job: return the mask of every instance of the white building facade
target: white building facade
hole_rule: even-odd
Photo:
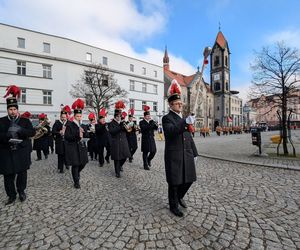
[[[129,108],[135,108],[135,115],[139,120],[143,115],[143,105],[148,105],[151,109],[151,114],[156,120],[163,113],[164,107],[164,82],[163,67],[99,48],[66,38],[56,36],[33,31],[0,23],[0,116],[6,115],[6,102],[3,97],[7,86],[13,84],[18,86],[22,89],[22,93],[19,103],[20,113],[28,111],[34,115],[44,112],[53,121],[59,117],[60,110],[62,105],[71,105],[74,100],[69,93],[71,89],[71,85],[80,80],[85,68],[95,63],[101,64],[114,74],[114,77],[119,85],[128,92],[126,108],[126,113]],[[109,114],[113,113],[114,107],[110,107]],[[84,113],[85,120],[88,113],[87,109]]]

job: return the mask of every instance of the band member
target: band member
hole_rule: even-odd
[[[107,111],[103,108],[102,108],[99,113],[99,119],[98,124],[95,125],[96,135],[97,144],[98,148],[99,166],[102,167],[103,167],[104,163],[104,148],[106,148],[106,154],[105,159],[108,164],[109,162],[110,153],[111,147],[111,138],[108,128],[108,123],[105,122],[106,112]]]
[[[150,112],[149,113],[150,107],[146,105],[144,107],[144,118],[139,124],[142,137],[141,151],[143,152],[143,165],[145,170],[150,170],[149,165],[151,168],[151,161],[154,157],[156,153],[156,145],[154,137],[154,131],[158,129],[158,125],[155,121],[151,119]]]
[[[114,160],[115,173],[117,178],[120,178],[120,171],[122,171],[122,166],[131,155],[129,150],[128,143],[126,135],[126,125],[125,121],[121,121],[121,115],[122,111],[125,107],[124,103],[122,101],[118,101],[115,105],[114,119],[110,122],[109,127],[109,131],[111,135],[112,139],[111,150],[111,159]]]
[[[7,91],[4,97],[11,96],[6,99],[7,103],[7,116],[0,118],[0,157],[1,161],[0,168],[0,174],[4,176],[4,184],[6,193],[9,198],[5,205],[13,204],[16,199],[16,195],[18,191],[20,201],[22,202],[26,200],[26,195],[25,191],[27,184],[27,171],[30,167],[31,163],[31,151],[32,149],[30,137],[35,136],[35,131],[29,119],[25,118],[19,116],[17,99],[20,97],[20,90],[17,86],[13,85],[7,88]],[[15,178],[16,180],[16,186],[15,183]]]
[[[133,156],[135,153],[138,147],[137,141],[137,137],[136,132],[138,131],[138,127],[136,123],[136,120],[134,120],[134,110],[133,108],[128,111],[128,120],[127,125],[129,129],[127,132],[127,138],[130,151],[131,155],[131,156],[129,159],[130,164],[133,160]]]
[[[50,129],[49,122],[48,122],[46,114],[42,113],[38,115],[39,120],[39,124],[35,127],[36,130],[36,138],[34,138],[33,146],[33,150],[36,150],[37,155],[37,159],[36,160],[38,161],[42,159],[42,153],[41,155],[42,150],[45,158],[46,159],[47,159],[49,154],[49,138],[51,130]],[[38,134],[40,135],[37,136],[37,133]]]
[[[94,113],[90,113],[88,117],[88,118],[90,122],[87,126],[87,127],[89,134],[89,139],[87,144],[88,146],[88,151],[92,161],[93,159],[97,160],[98,149],[97,146],[97,142],[95,130],[96,121],[96,117]]]
[[[65,141],[65,148],[66,164],[72,166],[72,175],[74,183],[74,188],[79,189],[80,187],[80,173],[88,162],[88,156],[86,142],[82,139],[88,137],[88,133],[81,124],[82,116],[82,110],[84,107],[84,103],[81,99],[77,99],[72,105],[72,109],[74,110],[74,117],[73,121],[67,124],[64,137]]]
[[[66,128],[66,127],[69,122],[67,119],[68,114],[71,114],[71,110],[69,106],[67,105],[61,110],[60,115],[60,119],[55,121],[55,122],[52,128],[52,134],[55,141],[55,153],[57,154],[58,162],[58,169],[60,173],[64,173],[64,164],[66,164],[65,159],[65,153],[64,136]]]
[[[173,80],[169,90],[168,102],[170,107],[170,112],[162,118],[162,121],[165,138],[165,165],[166,177],[168,184],[168,194],[170,211],[178,217],[182,217],[184,214],[179,209],[178,204],[185,208],[188,207],[187,206],[183,199],[191,185],[196,179],[195,160],[198,155],[197,150],[189,129],[190,125],[194,123],[194,117],[190,116],[186,119],[182,118],[182,104],[180,93],[181,93],[179,84]]]

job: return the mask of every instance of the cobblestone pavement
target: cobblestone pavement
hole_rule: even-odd
[[[186,217],[180,218],[175,217],[168,211],[167,200],[167,186],[165,180],[163,164],[163,142],[158,142],[159,151],[153,162],[152,171],[144,171],[141,167],[141,153],[137,152],[133,164],[125,163],[122,179],[115,179],[112,164],[99,168],[95,161],[89,163],[81,174],[81,190],[73,189],[70,171],[63,174],[57,173],[55,163],[56,159],[52,154],[47,161],[34,162],[29,173],[28,190],[28,199],[23,203],[16,201],[14,205],[4,206],[5,198],[2,176],[0,191],[0,249],[152,249],[156,248],[171,249],[300,249],[300,171],[258,167],[199,157],[197,164],[197,182],[193,184],[186,198],[189,207],[184,212]]]
[[[214,158],[226,160],[237,161],[237,162],[253,164],[275,167],[286,168],[297,170],[300,170],[300,129],[296,130],[292,130],[292,136],[294,145],[298,156],[296,159],[291,157],[287,158],[280,157],[276,157],[277,148],[277,144],[272,144],[270,139],[272,135],[277,135],[280,131],[263,132],[261,133],[262,137],[262,156],[258,156],[258,147],[253,145],[251,139],[251,134],[246,134],[223,136],[216,136],[214,132],[212,136],[204,138],[199,136],[199,134],[196,134],[195,139],[198,149],[199,154],[203,156],[208,156]],[[291,147],[289,147],[289,152],[292,153]],[[280,149],[282,150],[282,145]]]

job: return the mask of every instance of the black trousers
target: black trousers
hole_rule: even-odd
[[[57,154],[58,160],[58,170],[63,171],[65,163],[65,155],[63,154]]]
[[[98,152],[97,152],[93,150],[89,152],[90,154],[91,159],[97,159]]]
[[[132,160],[134,153],[135,155],[135,153],[137,149],[137,147],[132,147],[133,148],[130,148],[131,158]]]
[[[98,153],[99,157],[98,161],[99,159],[99,164],[102,164],[100,165],[104,164],[104,148],[106,149],[106,153],[105,160],[108,161],[109,161],[110,153],[110,146],[106,146],[103,145],[99,146],[99,150]]]
[[[147,163],[151,162],[151,161],[154,157],[156,153],[157,152],[149,152],[151,153],[147,152],[143,152],[143,163],[144,167],[148,166],[149,164]]]
[[[126,159],[121,159],[123,160],[114,160],[115,173],[118,174],[120,174],[120,170],[122,166],[123,166],[126,161]]]
[[[17,192],[20,193],[24,192],[26,188],[27,184],[27,170],[24,171],[17,174],[4,175],[4,183],[6,194],[11,198],[16,198],[16,194],[15,181],[16,175],[17,177],[16,182]]]
[[[168,187],[168,193],[169,203],[170,209],[174,208],[178,208],[178,203],[179,199],[183,199],[183,198],[189,189],[192,184],[193,183],[182,183],[184,184],[177,185],[173,185],[169,184]]]
[[[42,158],[41,152],[43,151],[44,156],[47,157],[45,156],[49,154],[49,149],[45,149],[43,150],[36,150],[37,154],[37,158],[40,159]]]
[[[74,183],[75,184],[79,184],[80,177],[80,173],[84,167],[84,165],[81,165],[77,166],[72,166],[72,175]]]

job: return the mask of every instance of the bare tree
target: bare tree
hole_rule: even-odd
[[[289,99],[292,99],[294,93],[299,86],[300,80],[300,54],[298,49],[289,47],[283,42],[278,42],[274,47],[263,47],[260,52],[255,52],[255,59],[254,63],[251,67],[253,71],[253,76],[252,97],[258,97],[264,95],[268,97],[271,97],[273,104],[271,108],[278,110],[278,114],[280,117],[280,124],[282,131],[282,138],[284,155],[288,155],[287,140],[287,121],[288,105]]]
[[[100,64],[94,64],[89,67],[85,68],[80,80],[76,84],[72,84],[72,89],[70,92],[71,95],[76,98],[85,98],[87,107],[93,109],[97,116],[102,108],[109,108],[117,100],[125,98],[127,96],[128,92],[120,87],[117,83],[117,81],[114,76],[108,69],[104,67]]]

